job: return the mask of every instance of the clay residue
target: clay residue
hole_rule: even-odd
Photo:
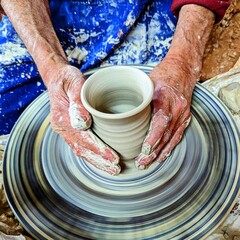
[[[1,188],[0,191],[0,239],[25,240],[33,240],[33,239],[24,229],[20,224],[18,220],[15,217],[12,211],[9,206],[5,196],[3,188]]]
[[[240,55],[240,0],[233,0],[224,17],[221,22],[215,25],[210,36],[205,52],[203,62],[203,64],[200,81],[204,81],[213,77],[221,73],[227,72],[229,70],[234,66],[239,59]]]
[[[0,231],[6,234],[15,235],[23,234],[24,230],[17,220],[15,218],[7,202],[3,189],[0,189]]]
[[[7,135],[4,135],[0,136],[0,239],[4,239],[8,240],[12,239],[13,240],[33,240],[29,235],[24,229],[19,222],[12,211],[7,201],[3,186],[2,168],[3,154],[6,144],[7,140],[9,136]]]

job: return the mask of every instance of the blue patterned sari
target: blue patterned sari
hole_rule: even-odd
[[[163,0],[117,0],[51,0],[50,3],[52,21],[58,37],[71,64],[84,71],[91,68],[107,65],[120,64],[140,64],[155,65],[163,59],[169,48],[176,23],[176,19],[170,11],[171,1]],[[9,133],[17,119],[25,108],[40,94],[46,89],[37,70],[37,68],[27,50],[15,31],[8,18],[5,15],[0,23],[0,135]]]

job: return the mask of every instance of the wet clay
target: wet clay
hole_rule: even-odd
[[[204,81],[213,77],[221,73],[227,72],[229,70],[234,67],[234,65],[238,62],[240,55],[240,0],[233,0],[224,17],[221,22],[215,25],[213,29],[205,51],[202,70],[200,80]]]

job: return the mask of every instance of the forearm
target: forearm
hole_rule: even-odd
[[[205,48],[207,42],[214,23],[214,14],[209,10],[203,7],[194,4],[190,4],[182,7],[180,11],[179,16],[178,22],[171,46],[167,55],[169,57],[176,59],[177,63],[189,68],[195,79],[198,79],[202,65],[202,60]]]
[[[9,18],[20,37],[23,41],[34,60],[42,77],[46,85],[49,71],[49,66],[65,64],[67,63],[67,59],[55,32],[51,22],[50,16],[49,1],[47,0],[10,0],[2,0],[1,4],[5,12]]]

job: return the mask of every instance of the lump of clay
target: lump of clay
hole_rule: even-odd
[[[228,85],[224,87],[222,87],[219,91],[218,96],[233,113],[238,114],[240,113],[240,83],[238,82],[233,82]]]
[[[240,33],[239,29],[240,27],[240,0],[231,0],[231,5],[227,10],[225,14],[223,19],[219,23],[215,24],[212,31],[207,44],[206,47],[203,60],[203,65],[202,67],[200,81],[205,81],[219,74],[229,71],[236,63],[240,57],[240,43],[239,45]]]

